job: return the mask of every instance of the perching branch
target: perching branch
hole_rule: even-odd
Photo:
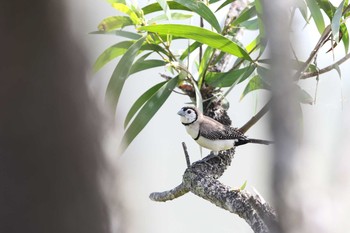
[[[217,179],[222,176],[227,167],[230,165],[234,155],[234,149],[232,149],[221,153],[217,156],[211,154],[201,160],[194,163],[185,170],[182,183],[173,189],[165,192],[153,193],[150,196],[151,200],[163,202],[174,199],[183,195],[189,191],[198,196],[230,212],[238,215],[246,221],[256,233],[263,233],[270,232],[276,224],[277,220],[276,214],[268,204],[263,202],[259,196],[250,194],[245,191],[233,189],[219,182]]]

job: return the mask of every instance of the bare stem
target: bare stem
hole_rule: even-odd
[[[267,103],[266,103],[264,107],[255,115],[246,123],[239,129],[242,133],[248,132],[247,131],[256,123],[269,111],[271,104],[271,100]]]
[[[190,167],[191,163],[190,162],[189,153],[188,155],[187,147],[185,143],[186,142],[182,142],[182,144],[184,152],[187,165],[187,167]]]
[[[324,73],[331,71],[333,69],[335,69],[340,65],[346,61],[350,58],[350,54],[348,54],[344,56],[344,57],[333,64],[326,67],[317,71],[313,72],[309,72],[302,74],[300,79],[305,79],[317,76]]]

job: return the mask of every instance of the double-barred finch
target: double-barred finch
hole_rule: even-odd
[[[254,143],[268,145],[274,142],[271,141],[249,138],[242,133],[236,128],[224,125],[217,121],[209,117],[203,115],[197,108],[193,107],[183,107],[178,113],[181,117],[181,122],[185,127],[187,132],[199,145],[203,147],[211,150],[217,155],[219,151],[227,150],[232,148],[238,146],[249,143]]]

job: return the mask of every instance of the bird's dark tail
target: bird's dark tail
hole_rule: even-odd
[[[249,141],[249,143],[253,143],[267,145],[273,144],[275,142],[271,141],[258,139],[254,139],[250,138],[248,139]]]

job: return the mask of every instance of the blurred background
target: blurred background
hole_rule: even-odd
[[[244,220],[190,193],[172,201],[164,203],[153,202],[148,197],[151,192],[168,190],[180,184],[186,165],[181,143],[186,142],[192,162],[201,158],[199,148],[187,134],[176,113],[184,104],[190,102],[187,97],[173,93],[153,119],[132,143],[122,156],[117,153],[118,147],[123,131],[123,121],[131,106],[141,93],[162,79],[159,74],[165,71],[163,67],[136,74],[128,79],[122,92],[115,120],[106,122],[105,150],[108,156],[108,163],[119,168],[118,181],[109,183],[107,190],[112,199],[114,193],[121,193],[128,232],[156,233],[164,232],[171,233],[194,232],[253,232]],[[319,77],[316,105],[303,105],[303,135],[297,168],[305,175],[298,177],[301,181],[300,191],[304,190],[315,202],[308,203],[311,211],[326,220],[320,226],[330,223],[334,227],[338,220],[348,225],[345,220],[349,215],[350,203],[349,162],[349,131],[350,65],[348,61],[341,66],[341,79],[335,69]],[[96,0],[66,1],[66,7],[69,15],[70,29],[77,40],[82,46],[91,68],[96,58],[108,47],[120,41],[119,37],[103,35],[89,35],[88,33],[96,30],[100,21],[106,17],[118,14],[106,1]],[[238,148],[232,164],[220,181],[229,186],[238,188],[247,180],[247,191],[259,193],[271,204],[271,186],[270,179],[271,171],[272,147],[257,145],[246,145]],[[264,91],[253,92],[240,101],[240,96],[246,83],[241,83],[228,97],[230,104],[229,114],[235,126],[240,127],[254,115],[267,101],[268,93]],[[319,34],[313,22],[304,28],[304,21],[297,10],[295,21],[292,26],[295,49],[301,60],[305,60],[319,39]],[[104,95],[108,81],[117,63],[115,59],[95,74],[88,70],[88,84],[92,95],[100,107],[101,111],[108,115],[108,111],[103,108]],[[271,139],[268,114],[246,133],[255,138]],[[318,56],[318,66],[322,68],[334,62],[332,53],[326,53],[326,49],[322,49]],[[302,87],[313,96],[316,90],[316,81],[314,77],[301,82]],[[345,56],[343,47],[341,43],[335,50],[335,61]],[[242,36],[243,43],[249,43],[255,36],[252,32],[245,32]],[[333,200],[340,199],[345,201],[339,207]],[[138,1],[141,6],[149,2],[142,0]],[[339,232],[345,229],[343,225],[339,225]],[[336,6],[342,1],[331,1]],[[207,150],[203,149],[203,157],[207,154]]]

